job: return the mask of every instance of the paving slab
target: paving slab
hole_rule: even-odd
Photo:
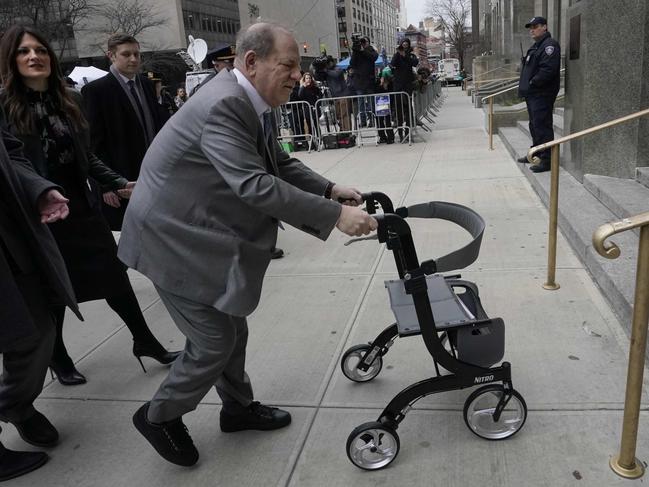
[[[344,338],[352,316],[370,280],[364,276],[286,276],[267,278],[259,308],[249,318],[249,342],[247,350],[247,368],[257,398],[262,401],[315,405],[319,401]],[[55,382],[45,389],[43,396],[49,398],[71,398],[103,400],[115,399],[145,401],[150,399],[167,373],[167,369],[150,359],[143,358],[148,371],[146,376],[130,352],[131,336],[126,330],[121,330],[90,356],[79,363],[79,369],[88,374],[89,383],[79,386],[63,386]],[[157,323],[156,333],[170,349],[181,349],[184,339],[160,302],[146,313],[148,321]],[[205,398],[204,403],[220,403],[218,396],[213,389]]]
[[[68,311],[65,318],[63,335],[69,355],[76,362],[88,354],[104,340],[108,339],[124,327],[124,323],[121,319],[108,305],[104,299],[80,304],[80,309],[85,321],[78,320],[74,314]],[[151,282],[139,273],[129,270],[129,278],[142,310],[145,311],[157,302],[159,298]]]
[[[222,433],[218,427],[220,406],[203,405],[183,418],[200,453],[199,463],[191,468],[179,467],[161,460],[158,455],[132,425],[132,416],[140,404],[135,402],[101,401],[40,400],[37,405],[61,431],[61,443],[49,452],[51,459],[44,467],[26,476],[7,482],[6,486],[45,487],[68,487],[72,486],[95,487],[107,486],[120,487],[169,485],[214,486],[268,486],[284,484],[283,478],[287,477],[315,412],[304,408],[293,408],[291,426],[275,432],[240,432],[232,434]],[[3,431],[3,442],[8,448],[28,450],[11,425]]]
[[[382,146],[295,154],[308,165],[336,182],[388,193],[398,205],[434,200],[456,201],[474,208],[486,219],[487,229],[479,260],[461,274],[476,283],[489,316],[501,316],[506,324],[506,359],[512,363],[514,386],[524,395],[530,409],[529,421],[519,435],[503,442],[487,442],[472,435],[464,425],[461,409],[469,390],[430,396],[419,401],[398,428],[402,443],[398,459],[387,469],[368,473],[354,467],[346,458],[345,443],[350,430],[364,422],[376,419],[388,400],[405,386],[433,373],[432,360],[419,336],[397,341],[385,359],[383,372],[372,382],[360,385],[347,381],[338,365],[347,346],[368,341],[393,320],[382,280],[396,278],[392,256],[373,240],[344,247],[347,238],[336,233],[325,244],[290,228],[280,234],[279,244],[288,255],[271,263],[259,307],[249,319],[248,367],[257,399],[291,410],[294,424],[280,432],[225,435],[218,430],[219,399],[213,390],[186,421],[202,456],[196,468],[181,469],[162,461],[131,426],[131,415],[153,392],[168,370],[145,358],[148,374],[143,374],[130,352],[131,334],[101,302],[83,305],[90,326],[66,317],[66,341],[90,381],[86,386],[66,387],[50,383],[36,404],[60,428],[63,443],[51,451],[52,460],[43,468],[6,485],[81,486],[186,485],[197,486],[367,486],[384,485],[441,486],[496,485],[500,486],[629,485],[611,472],[607,460],[619,447],[628,337],[578,257],[594,258],[580,246],[574,253],[559,234],[557,280],[562,288],[554,292],[544,291],[547,212],[527,180],[507,156],[505,146],[496,138],[494,151],[489,151],[481,115],[459,89],[444,89],[447,96],[432,133],[417,133],[417,144]],[[149,323],[168,349],[183,342],[147,279],[133,273],[133,283]],[[469,238],[461,229],[412,220],[418,252],[425,259],[456,248]],[[5,427],[2,439],[9,447],[25,449],[12,426]],[[638,457],[649,458],[649,437],[641,426],[638,439]],[[641,425],[646,423],[649,400],[644,393]],[[579,194],[568,199],[579,216]],[[627,240],[616,238],[633,259]]]
[[[626,356],[627,344],[619,332],[619,326],[583,270],[560,271],[557,279],[563,284],[559,291],[551,292],[541,289],[541,280],[530,270],[463,272],[463,277],[478,284],[482,303],[489,316],[503,318],[506,328],[506,350],[504,359],[511,363],[514,386],[523,395],[529,406],[540,409],[621,408],[623,403],[627,361]],[[383,371],[369,383],[355,383],[348,380],[338,368],[324,398],[323,406],[339,407],[350,406],[383,408],[400,391],[411,384],[434,375],[433,363],[420,335],[398,339],[383,360]],[[394,322],[382,275],[374,278],[345,348],[371,341],[387,326]],[[417,403],[416,408],[461,407],[470,392],[464,390],[428,396]]]
[[[642,484],[642,479],[631,481],[622,479],[613,473],[608,465],[609,458],[618,450],[618,431],[622,420],[620,411],[590,412],[553,412],[530,410],[527,421],[522,430],[513,437],[503,441],[490,442],[474,436],[464,424],[461,411],[411,411],[397,430],[401,443],[399,455],[388,468],[379,471],[367,472],[354,467],[347,458],[345,442],[352,429],[367,421],[374,421],[379,412],[375,410],[337,409],[326,409],[319,412],[289,485],[293,487],[327,486],[344,487],[355,485],[414,486],[440,487],[491,486],[517,487],[524,486],[561,486],[582,485],[605,487]],[[645,437],[639,441],[639,451],[649,451],[649,440]],[[641,421],[646,422],[649,416],[643,412]]]

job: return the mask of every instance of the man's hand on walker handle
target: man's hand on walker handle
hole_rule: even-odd
[[[345,205],[350,206],[360,206],[363,201],[361,193],[358,189],[339,185],[335,184],[332,188],[331,193],[331,198],[333,201],[337,201]]]
[[[357,236],[366,235],[377,229],[378,223],[375,219],[363,210],[357,207],[343,205],[336,226],[340,231],[350,236]]]

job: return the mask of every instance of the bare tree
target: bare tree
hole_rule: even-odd
[[[74,35],[74,31],[80,29],[80,24],[92,13],[94,5],[91,0],[1,0],[0,5],[0,32],[17,23],[31,26],[39,32],[52,44],[54,48],[58,48],[58,56],[62,57]]]
[[[470,39],[468,36],[468,21],[471,17],[471,0],[428,0],[427,5],[427,10],[430,15],[439,19],[445,30],[447,42],[453,46],[457,54],[461,69],[464,69],[464,63],[465,53],[470,46]]]
[[[167,18],[162,16],[154,6],[139,0],[116,0],[97,9],[99,16],[103,18],[105,22],[99,32],[105,34],[111,34],[117,32],[128,34],[136,37],[143,32],[152,28],[164,25],[168,22]]]

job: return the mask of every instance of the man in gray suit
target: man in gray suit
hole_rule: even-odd
[[[359,191],[332,183],[281,151],[271,127],[270,109],[286,102],[300,72],[298,44],[287,29],[271,23],[257,23],[239,33],[234,71],[224,70],[202,87],[162,129],[146,154],[126,215],[119,245],[119,258],[151,279],[179,330],[187,337],[186,346],[151,401],[143,405],[132,418],[135,425],[161,456],[173,463],[190,467],[199,459],[197,451],[182,420],[182,415],[194,409],[213,385],[224,402],[220,418],[221,431],[230,432],[248,429],[271,430],[290,424],[290,413],[255,402],[245,367],[245,354],[248,332],[246,318],[257,306],[280,220],[325,241],[334,227],[349,235],[358,236],[376,230],[377,221],[356,206],[362,202]]]

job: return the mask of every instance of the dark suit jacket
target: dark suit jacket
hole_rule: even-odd
[[[108,166],[130,181],[134,181],[138,178],[141,164],[148,147],[144,130],[139,121],[137,113],[116,77],[111,73],[88,84],[82,88],[83,104],[85,114],[90,126],[90,135],[91,151]],[[158,132],[162,125],[160,114],[152,82],[142,75],[138,75],[144,91],[146,101],[154,122],[154,133]],[[113,230],[120,230],[126,203],[122,201],[122,207],[118,212],[107,206],[103,208]]]
[[[67,305],[81,318],[66,268],[55,242],[47,226],[41,223],[36,207],[37,200],[44,191],[55,188],[53,184],[37,175],[27,160],[21,155],[21,143],[0,126],[0,135],[3,143],[0,143],[0,189],[3,201],[3,209],[17,226],[13,229],[27,246],[18,250],[26,253],[45,280],[47,285],[56,295],[56,300]],[[0,339],[0,351],[10,349],[12,343],[33,335],[37,330],[27,306],[17,285],[12,271],[5,257],[4,252],[0,251]]]

